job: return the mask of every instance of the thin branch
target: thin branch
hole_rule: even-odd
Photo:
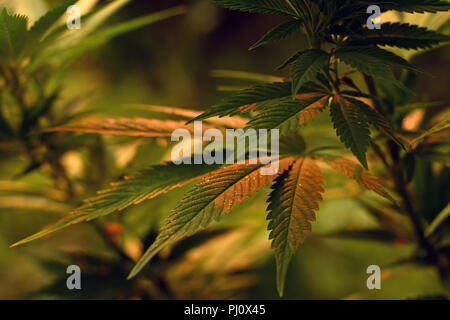
[[[378,91],[376,87],[375,81],[374,81],[373,77],[363,74],[363,76],[369,92],[373,97],[376,97],[376,99],[372,99],[376,110],[383,115],[384,115],[383,109],[381,104],[379,100],[379,96]]]

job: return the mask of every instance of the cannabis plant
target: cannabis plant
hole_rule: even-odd
[[[267,215],[269,235],[276,258],[278,291],[282,296],[289,264],[297,249],[310,231],[324,193],[324,168],[331,168],[382,197],[376,200],[381,204],[363,203],[379,220],[381,226],[395,238],[407,239],[417,244],[417,250],[409,261],[429,264],[438,269],[444,281],[449,281],[449,266],[448,225],[444,222],[450,213],[448,203],[448,138],[445,134],[450,122],[448,114],[425,117],[418,129],[406,130],[404,124],[410,111],[433,105],[415,102],[414,81],[416,74],[425,72],[391,49],[426,50],[450,40],[448,36],[426,28],[404,23],[383,23],[377,28],[367,28],[371,21],[366,9],[374,3],[368,0],[212,0],[218,5],[228,9],[252,13],[274,14],[284,17],[286,21],[271,30],[252,46],[251,50],[291,37],[297,37],[299,29],[306,35],[307,47],[301,48],[279,66],[278,71],[290,67],[290,78],[245,88],[202,113],[195,110],[153,107],[154,118],[118,118],[94,122],[72,124],[66,119],[49,127],[46,132],[85,132],[111,135],[136,136],[170,140],[171,133],[178,128],[193,130],[193,121],[204,121],[205,125],[222,129],[227,128],[278,129],[281,135],[280,146],[279,171],[270,175],[260,175],[264,164],[242,163],[223,165],[165,163],[148,168],[111,185],[54,224],[12,246],[16,246],[41,238],[70,225],[103,217],[197,181],[171,212],[159,234],[131,271],[128,278],[133,278],[163,249],[207,227],[264,187],[271,185],[272,191],[268,199]],[[65,7],[56,9],[30,30],[26,30],[26,19],[3,12],[1,18],[2,77],[7,83],[6,87],[21,107],[23,114],[22,136],[29,152],[31,168],[45,161],[34,156],[33,143],[25,133],[37,124],[36,119],[45,114],[54,96],[49,95],[42,105],[30,109],[25,100],[23,81],[33,81],[21,78],[36,69],[45,59],[38,59],[32,54],[53,41],[53,32],[42,40],[42,35]],[[435,0],[390,0],[376,2],[383,12],[392,11],[418,14],[450,10],[450,2]],[[304,133],[306,125],[314,127],[316,118],[326,112],[330,114],[329,121],[342,145],[315,145],[313,136]],[[110,37],[118,28],[85,38],[89,45]],[[424,179],[435,191],[432,207],[422,184]],[[371,236],[362,230],[358,236]],[[372,172],[377,168],[380,178]],[[128,30],[132,23],[123,28]]]

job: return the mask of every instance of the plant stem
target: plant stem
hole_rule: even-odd
[[[339,83],[338,83],[335,81],[333,79],[329,71],[329,67],[325,67],[324,70],[324,72],[327,78],[335,91],[336,95],[337,94],[340,92]]]
[[[408,215],[413,225],[416,236],[420,244],[427,252],[429,257],[433,262],[437,262],[438,258],[436,250],[434,247],[425,236],[425,232],[422,220],[420,216],[415,209],[410,195],[407,189],[407,184],[401,165],[398,145],[394,141],[388,140],[388,146],[391,155],[392,165],[389,164],[385,155],[377,144],[373,142],[371,144],[372,148],[375,153],[381,160],[392,177],[394,181],[394,186],[396,191],[402,199],[404,209]],[[378,111],[381,112],[382,108],[378,98],[378,92],[372,77],[364,75],[370,94],[375,97],[374,104]]]
[[[373,99],[373,102],[376,110],[383,115],[384,115],[383,109],[380,103],[379,98],[378,91],[376,87],[375,81],[374,81],[373,77],[363,74],[363,76],[369,92],[373,97],[376,97],[376,99]]]
[[[410,219],[412,223],[418,240],[420,244],[427,252],[429,257],[433,262],[437,262],[437,255],[436,250],[430,242],[425,236],[425,231],[423,226],[423,222],[421,217],[415,210],[411,196],[408,191],[407,187],[407,183],[402,169],[399,160],[399,148],[397,144],[393,141],[389,141],[388,146],[390,150],[392,162],[394,164],[390,167],[391,175],[393,176],[395,189],[401,197],[403,202],[404,208]]]
[[[300,14],[297,9],[293,6],[290,0],[285,0],[285,1],[290,8],[299,16],[300,16]]]

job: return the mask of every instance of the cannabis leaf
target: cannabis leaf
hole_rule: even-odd
[[[322,50],[318,49],[312,49],[305,51],[299,55],[293,63],[292,72],[291,70],[292,78],[292,95],[294,99],[295,97],[301,87],[306,83],[316,76],[328,61],[329,57],[328,53]]]
[[[34,24],[29,31],[27,37],[27,42],[26,47],[24,51],[27,52],[37,44],[51,27],[57,22],[59,18],[65,14],[68,7],[74,4],[77,0],[70,0],[56,7],[49,11],[37,21]]]
[[[0,14],[0,59],[9,60],[15,60],[22,50],[25,44],[27,32],[27,25],[28,19],[26,16],[16,15],[10,15],[5,7]]]
[[[203,176],[205,174],[218,168],[218,165],[194,165],[184,164],[178,166],[172,163],[168,163],[164,165],[158,165],[146,170],[135,176],[129,177],[124,180],[114,184],[108,189],[100,191],[97,196],[86,200],[86,204],[76,209],[68,215],[53,225],[39,232],[16,243],[11,246],[17,246],[34,240],[73,224],[98,218],[126,208],[131,205],[135,205],[147,199],[154,198],[175,188],[180,187]]]
[[[276,82],[270,83],[259,84],[247,89],[241,91],[237,94],[226,98],[219,104],[211,107],[207,111],[191,120],[188,123],[199,120],[202,120],[216,116],[222,117],[227,116],[233,116],[237,114],[244,113],[252,106],[265,101],[290,96],[290,92],[291,84],[288,82]]]
[[[274,42],[282,40],[286,38],[298,30],[302,24],[302,20],[291,20],[281,24],[270,31],[265,35],[257,42],[248,49],[252,50],[263,45]]]
[[[339,136],[342,142],[349,148],[362,164],[366,169],[367,167],[366,152],[369,146],[370,140],[370,132],[368,128],[368,124],[358,108],[347,99],[335,95],[331,104],[331,117],[338,136]]]
[[[314,161],[310,159],[301,159],[296,161],[293,165],[276,179],[276,183],[272,187],[273,190],[270,196],[268,209],[269,213],[267,219],[270,220],[268,228],[271,231],[269,239],[273,239],[272,243],[272,247],[275,251],[277,267],[277,286],[280,296],[282,296],[284,289],[286,273],[291,259],[298,247],[304,240],[307,232],[311,231],[311,222],[315,221],[315,212],[319,209],[318,202],[322,200],[323,186],[324,182],[320,169]]]
[[[218,116],[218,117],[233,116],[245,114],[251,111],[256,111],[262,107],[266,107],[272,104],[285,104],[287,99],[292,97],[291,89],[293,85],[289,82],[275,82],[271,83],[258,84],[243,90],[234,95],[225,98],[221,103],[211,107],[202,114],[188,121],[188,124],[198,120],[203,120]],[[324,92],[324,89],[312,82],[307,82],[298,92],[299,94],[319,92]]]
[[[234,164],[213,172],[207,176],[189,192],[187,194],[167,219],[166,223],[155,241],[141,258],[131,272],[128,278],[131,278],[138,274],[142,269],[152,258],[156,254],[164,247],[184,236],[188,236],[205,227],[215,220],[219,220],[223,214],[230,212],[236,204],[241,203],[255,192],[259,190],[270,182],[278,173],[277,171],[270,175],[262,175],[260,170],[268,166],[261,163],[255,164]],[[289,166],[292,160],[288,158],[279,161],[279,171],[283,170]]]
[[[286,135],[297,129],[299,125],[303,125],[307,122],[312,120],[324,110],[328,105],[329,96],[319,93],[307,93],[303,94],[299,94],[294,101],[289,97],[275,101],[269,101],[263,104],[258,108],[256,117],[249,122],[247,127],[257,129],[280,129],[280,135]]]
[[[414,12],[420,13],[429,12],[434,13],[440,11],[448,11],[450,8],[450,2],[446,1],[434,0],[381,0],[376,3],[385,10],[393,10],[403,12],[416,13]],[[373,1],[369,0],[365,0],[361,1],[357,1],[366,6],[373,4]]]
[[[301,55],[307,51],[308,50],[302,50],[295,53],[295,54],[290,57],[284,62],[279,66],[275,69],[278,70],[282,70],[289,66],[290,65],[298,59]]]
[[[376,32],[370,32],[370,30],[365,30],[361,36],[350,37],[349,44],[354,45],[376,45],[389,46],[407,49],[420,49],[429,48],[442,42],[450,41],[450,37],[426,28],[404,23],[383,23],[380,30]]]
[[[335,52],[334,56],[349,65],[370,76],[374,76],[376,78],[389,81],[390,82],[395,82],[397,81],[394,76],[386,61],[377,54],[379,51],[371,47],[345,47]]]
[[[77,132],[94,133],[106,135],[129,136],[169,138],[175,130],[182,128],[189,130],[193,132],[193,125],[185,126],[185,121],[160,120],[156,119],[136,118],[121,118],[117,119],[106,119],[78,125],[68,125],[60,126],[46,130],[50,132]]]
[[[211,0],[221,6],[228,9],[254,13],[263,13],[283,15],[296,16],[295,12],[288,6],[280,1],[276,0]]]
[[[391,123],[381,114],[376,110],[371,107],[365,103],[363,101],[351,98],[346,98],[349,102],[357,107],[359,111],[361,111],[368,122],[369,122],[376,128],[394,141],[403,148],[405,148],[403,142],[397,135],[392,127]]]
[[[333,169],[356,181],[357,183],[366,188],[373,191],[394,203],[395,201],[386,191],[382,184],[377,176],[366,170],[358,164],[350,160],[345,158],[332,156],[328,155],[321,155],[317,158],[323,161],[329,166]]]

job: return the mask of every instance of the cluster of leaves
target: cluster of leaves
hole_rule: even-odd
[[[448,118],[411,142],[406,139],[392,120],[392,100],[387,91],[385,101],[378,95],[377,85],[393,88],[405,97],[411,95],[407,80],[400,79],[393,70],[411,74],[422,71],[404,59],[380,46],[388,46],[406,49],[426,49],[449,40],[448,36],[409,24],[383,23],[380,30],[368,30],[365,26],[367,18],[366,9],[372,2],[361,0],[330,1],[326,0],[212,0],[217,4],[229,9],[247,12],[283,15],[289,19],[266,34],[251,49],[287,38],[301,28],[307,36],[309,48],[300,50],[280,66],[280,70],[291,66],[291,81],[259,84],[233,95],[201,114],[195,115],[185,126],[198,119],[219,123],[217,118],[228,116],[249,119],[245,128],[262,129],[279,129],[282,136],[282,147],[279,163],[279,171],[270,176],[260,175],[264,164],[204,165],[176,165],[169,163],[152,167],[107,188],[55,224],[15,244],[19,245],[39,238],[73,224],[104,216],[196,181],[196,185],[188,192],[168,218],[161,232],[130,273],[129,278],[136,276],[153,257],[165,247],[208,226],[263,187],[274,181],[268,207],[269,228],[277,263],[277,282],[280,296],[284,289],[284,281],[289,263],[298,246],[309,232],[324,191],[322,171],[320,165],[324,164],[355,180],[361,185],[394,202],[377,177],[369,172],[366,154],[371,146],[383,159],[392,176],[396,193],[402,199],[409,214],[414,215],[406,192],[403,171],[399,172],[399,153],[415,150],[428,137],[448,128]],[[136,120],[123,118],[100,123],[60,126],[51,130],[165,138],[173,125],[153,119]],[[309,149],[298,130],[328,108],[338,137],[360,162],[359,164],[347,158],[333,156],[327,148]],[[382,9],[416,13],[446,11],[450,9],[450,2],[433,0],[392,0],[377,2]],[[24,17],[10,16],[5,11],[2,15],[3,26],[9,31],[4,40],[7,44],[9,36],[24,39],[27,32],[33,40],[43,27],[36,27],[26,32]],[[395,165],[390,165],[371,136],[370,127],[383,134]],[[367,94],[356,85],[349,73],[339,74],[344,67],[360,72],[366,81],[368,89]],[[422,246],[434,255],[435,251],[421,230],[420,222],[413,215],[412,219]],[[18,44],[3,53],[8,61],[18,52],[26,52],[33,41]],[[426,235],[431,235],[448,215],[448,209],[440,215]],[[392,207],[402,211],[396,203]],[[56,18],[56,13],[49,16]]]
[[[69,0],[49,11],[30,27],[26,15],[10,14],[5,7],[0,14],[0,75],[3,80],[0,84],[0,135],[13,146],[17,146],[13,142],[17,141],[25,147],[30,164],[23,174],[28,173],[45,165],[58,166],[59,160],[64,153],[79,148],[83,142],[78,139],[66,138],[58,141],[58,137],[50,137],[44,130],[67,122],[82,115],[76,110],[82,99],[71,100],[59,113],[54,109],[60,95],[62,83],[69,68],[85,53],[103,44],[113,38],[136,29],[184,13],[185,7],[177,7],[137,18],[98,30],[98,26],[108,17],[129,1],[125,0],[112,2],[82,16],[83,28],[74,32],[66,27],[66,10],[77,1]],[[2,111],[2,104],[11,104],[19,107],[19,113],[9,112],[15,116],[8,120]]]

